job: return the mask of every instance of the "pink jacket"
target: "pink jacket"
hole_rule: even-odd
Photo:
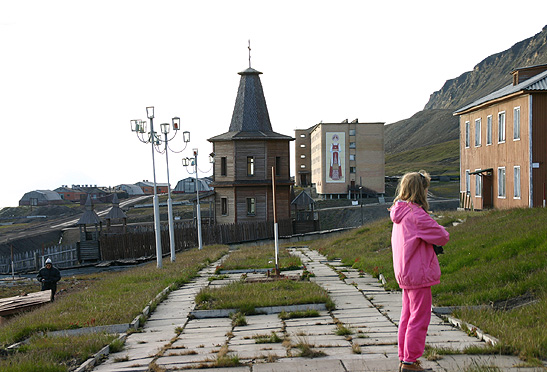
[[[440,283],[441,270],[432,244],[444,246],[449,240],[449,233],[433,219],[419,205],[404,201],[399,201],[390,209],[390,217],[394,224],[391,237],[394,271],[397,282],[402,289],[412,289],[432,286]]]

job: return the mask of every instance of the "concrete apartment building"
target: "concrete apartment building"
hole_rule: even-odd
[[[341,123],[319,123],[307,129],[295,129],[295,176],[296,185],[303,186],[315,185],[317,193],[324,198],[344,197],[372,191],[376,193],[385,193],[384,123],[380,122],[368,123],[361,123],[356,119],[351,122],[345,120]]]
[[[547,152],[545,142],[547,135],[547,64],[514,69],[511,73],[513,77],[513,83],[473,102],[455,112],[460,118],[460,193],[471,202],[474,209],[528,207],[545,206],[547,175]]]

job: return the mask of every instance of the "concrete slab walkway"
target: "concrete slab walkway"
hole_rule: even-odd
[[[105,362],[95,367],[94,371],[118,371],[122,372],[191,370],[217,372],[248,372],[323,371],[327,372],[376,371],[398,371],[397,340],[397,328],[401,306],[401,294],[397,292],[386,292],[377,280],[368,275],[361,275],[355,270],[340,267],[340,262],[328,260],[317,252],[303,247],[291,248],[294,255],[299,255],[309,271],[315,274],[311,279],[327,290],[336,304],[336,311],[321,311],[318,317],[282,320],[275,314],[246,316],[247,325],[233,327],[230,318],[189,319],[188,315],[194,308],[194,298],[200,289],[208,285],[221,285],[240,278],[240,274],[233,274],[223,280],[208,281],[208,277],[213,275],[217,262],[200,271],[199,277],[189,284],[173,292],[157,308],[145,324],[141,333],[133,333],[127,337],[125,349],[119,353],[111,354]],[[423,365],[436,371],[545,371],[544,368],[518,367],[523,363],[518,358],[509,356],[477,355],[449,355],[434,361],[423,360]],[[426,343],[430,346],[460,350],[468,346],[484,346],[485,343],[458,330],[433,314]],[[269,337],[274,333],[286,341],[274,343],[256,343],[256,336]],[[300,347],[308,347],[318,357],[312,358],[300,357]],[[352,335],[337,335],[336,331],[341,327],[350,328]],[[240,365],[233,367],[222,367],[230,364],[237,360]],[[338,271],[344,270],[345,279],[341,281]]]

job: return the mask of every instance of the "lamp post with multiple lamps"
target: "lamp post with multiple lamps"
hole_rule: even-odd
[[[169,123],[164,123],[160,125],[161,131],[164,135],[164,140],[163,140],[165,147],[164,151],[166,156],[167,173],[168,189],[168,221],[169,225],[170,247],[170,256],[171,262],[175,262],[175,250],[174,227],[172,204],[172,201],[170,188],[169,169],[168,154],[169,150],[168,146],[168,142],[174,138],[180,128],[180,118],[175,116],[172,120],[172,125],[175,135],[168,140],[168,135],[170,131]],[[185,131],[183,134],[183,139],[186,144],[189,142],[189,132]]]
[[[136,132],[137,136],[142,143],[151,143],[152,154],[154,195],[153,199],[154,213],[155,239],[156,244],[157,266],[158,268],[162,268],[162,257],[161,238],[160,221],[156,179],[154,145],[159,143],[159,139],[153,127],[154,111],[154,106],[146,107],[147,116],[150,121],[150,130],[148,133],[148,138],[144,138],[144,134],[146,131],[146,122],[139,119],[131,120],[131,127],[132,131]]]
[[[143,137],[146,130],[146,121],[138,119],[131,120],[131,130],[136,133],[140,141],[144,143],[151,143],[152,147],[153,179],[154,183],[154,195],[153,199],[155,235],[157,262],[157,267],[162,268],[161,230],[160,225],[159,203],[158,199],[155,166],[155,146],[159,147],[162,141],[158,135],[154,130],[153,124],[154,114],[154,107],[150,106],[146,108],[147,112],[147,116],[150,121],[150,130],[148,133],[148,138]],[[170,190],[169,175],[168,158],[167,154],[168,150],[168,142],[176,136],[174,136],[168,140],[167,135],[170,132],[168,123],[160,125],[164,138],[167,168],[168,186],[168,209],[169,221],[170,243],[171,261],[175,260],[174,228],[173,223],[172,203]],[[180,118],[176,117],[172,119],[173,130],[177,133],[180,128]],[[186,143],[189,141],[189,133],[184,131],[183,136]]]
[[[182,159],[183,166],[187,167],[193,165],[194,167],[195,177],[196,183],[195,181],[196,191],[196,213],[197,221],[198,243],[198,247],[200,251],[202,248],[202,243],[201,222],[201,218],[199,196],[199,186],[197,158],[198,156],[198,149],[194,147],[193,152],[194,158],[189,158],[187,157]]]

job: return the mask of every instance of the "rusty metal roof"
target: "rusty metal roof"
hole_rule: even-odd
[[[463,112],[490,101],[504,97],[521,91],[525,92],[540,91],[547,91],[547,71],[544,71],[516,85],[509,85],[479,99],[455,111],[453,115],[457,115]]]

